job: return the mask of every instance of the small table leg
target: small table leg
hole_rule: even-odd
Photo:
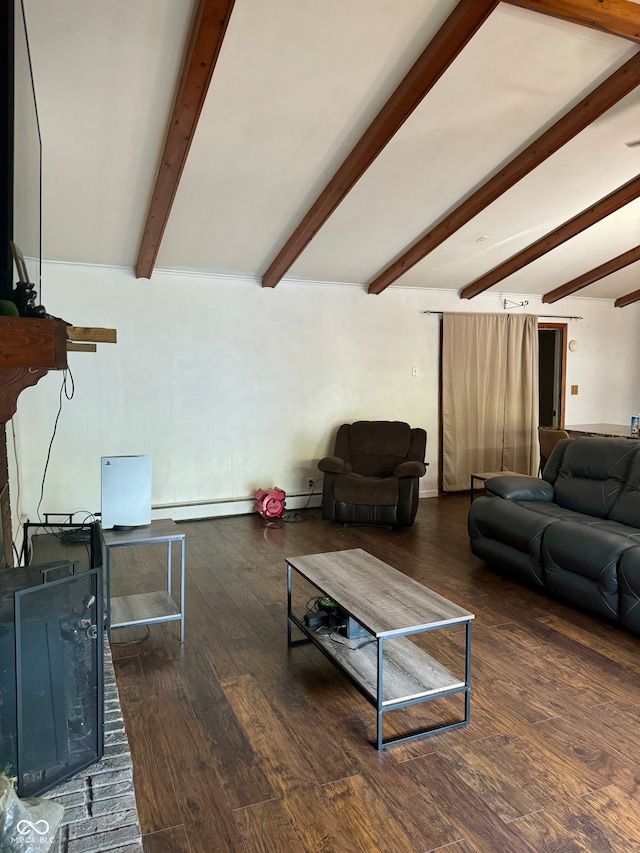
[[[465,683],[466,687],[465,696],[465,722],[469,725],[470,719],[470,706],[471,696],[470,692],[471,674],[471,621],[466,622],[466,627],[465,670]]]
[[[291,617],[292,609],[292,569],[291,565],[287,563],[287,645],[290,647],[312,642],[310,638],[306,634],[303,638],[296,640],[292,639],[292,621]]]
[[[181,540],[181,596],[180,600],[181,612],[181,636],[180,640],[182,645],[184,643],[185,635],[185,580],[186,558],[186,540],[184,536]]]
[[[111,603],[110,580],[111,559],[110,548],[105,546],[106,574],[106,607],[107,629],[108,640],[111,641]]]
[[[168,540],[167,545],[167,592],[168,596],[171,596],[172,576],[172,542]]]

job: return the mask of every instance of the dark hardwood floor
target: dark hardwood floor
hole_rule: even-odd
[[[187,534],[186,643],[180,648],[177,625],[153,626],[146,641],[114,646],[116,671],[135,768],[135,787],[146,853],[208,853],[222,851],[410,853],[445,849],[449,853],[575,853],[628,853],[640,849],[640,638],[499,575],[471,555],[466,530],[468,495],[422,500],[414,528],[401,531],[336,526],[322,521],[314,509],[303,523],[269,524],[254,515],[180,524]],[[360,547],[475,613],[470,726],[378,752],[374,747],[376,712],[313,646],[286,647],[286,556]],[[114,552],[113,574],[125,592],[141,589],[163,576],[165,550],[144,546]],[[439,704],[435,702],[411,708],[397,726],[423,721]],[[454,635],[442,640],[443,656],[452,655],[463,637]],[[120,631],[113,640],[131,640],[133,632]]]

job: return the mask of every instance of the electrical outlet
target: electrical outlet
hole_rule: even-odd
[[[313,489],[314,485],[314,479],[312,478],[308,478],[307,483],[307,487],[311,489]]]

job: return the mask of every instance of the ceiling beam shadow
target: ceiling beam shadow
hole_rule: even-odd
[[[178,88],[168,126],[165,142],[144,228],[135,268],[136,278],[150,278],[153,270],[180,180],[234,5],[234,0],[200,0],[195,16]]]
[[[461,0],[421,55],[292,233],[269,266],[262,278],[262,287],[275,287],[333,212],[458,55],[501,0]]]
[[[442,219],[371,282],[367,292],[375,294],[380,293],[503,194],[640,84],[640,52],[638,52],[504,167]]]
[[[545,14],[607,33],[640,42],[640,6],[628,0],[504,0],[509,4]]]
[[[640,197],[640,176],[638,176],[558,227],[462,289],[459,294],[460,298],[468,299],[473,298],[542,256],[618,210],[632,201]]]
[[[542,298],[542,303],[553,303],[633,263],[640,260],[640,245],[606,262],[546,294]],[[614,304],[619,307],[618,300]]]

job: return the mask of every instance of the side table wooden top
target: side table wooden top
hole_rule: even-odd
[[[102,534],[105,545],[109,547],[124,545],[146,544],[156,542],[163,542],[184,539],[186,534],[179,529],[175,521],[167,518],[154,520],[148,525],[141,526],[128,529],[103,529]]]
[[[476,473],[472,473],[471,477],[475,479],[484,481],[491,478],[501,476],[527,476],[520,473],[507,470],[502,471],[484,472]]]

